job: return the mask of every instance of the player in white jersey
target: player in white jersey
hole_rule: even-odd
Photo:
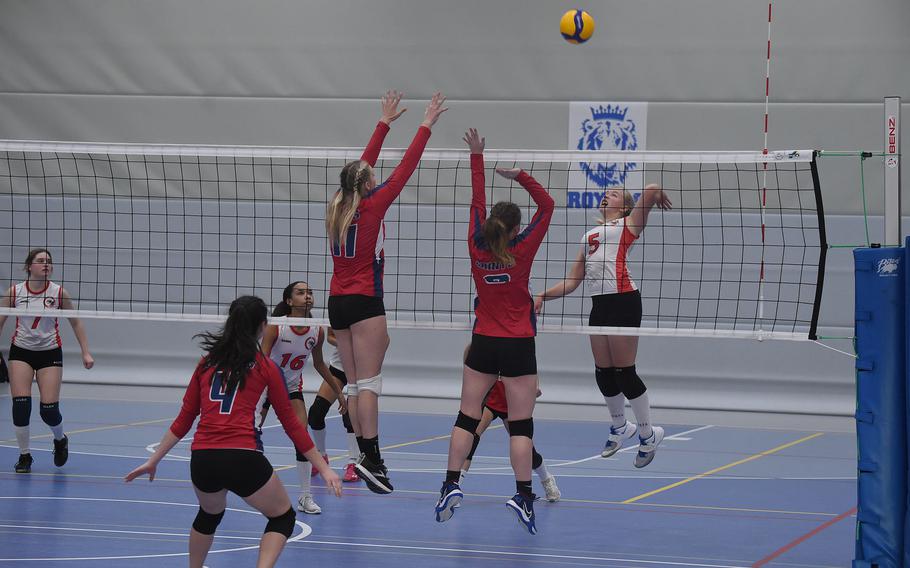
[[[535,310],[539,312],[544,301],[562,297],[572,292],[584,281],[586,293],[593,299],[588,325],[598,326],[640,327],[642,316],[641,296],[628,271],[627,262],[628,251],[644,229],[653,206],[666,210],[672,207],[671,201],[659,186],[652,184],[646,186],[637,202],[624,189],[609,189],[600,203],[600,223],[584,235],[579,253],[566,278],[535,297]],[[622,446],[624,441],[639,434],[639,449],[634,460],[635,467],[644,467],[651,462],[664,435],[663,428],[651,425],[649,401],[646,386],[636,372],[635,367],[639,336],[615,336],[591,335],[590,342],[595,364],[596,381],[610,411],[612,423],[602,457],[613,456]],[[637,424],[625,420],[625,399],[629,399]]]
[[[324,334],[322,328],[314,326],[302,327],[286,325],[268,325],[262,337],[262,349],[276,364],[284,376],[292,406],[301,424],[307,424],[307,410],[303,395],[303,369],[308,358],[312,355],[314,367],[326,382],[337,389],[337,394],[341,395],[341,386],[334,381],[323,358],[322,349]],[[282,301],[277,304],[272,314],[275,318],[283,316],[309,318],[314,301],[312,290],[306,282],[296,281],[284,288]],[[320,514],[321,510],[312,497],[310,463],[299,449],[295,448],[301,491],[298,501],[298,510],[310,514]],[[346,412],[343,395],[340,401],[340,412]],[[285,396],[285,393],[267,393],[268,396]]]
[[[64,434],[59,404],[62,376],[62,351],[57,318],[52,316],[29,316],[17,316],[8,358],[8,369],[12,402],[12,418],[20,455],[15,467],[16,473],[30,473],[33,461],[29,446],[30,438],[29,427],[32,404],[32,379],[37,380],[40,396],[40,417],[53,431],[54,443],[54,464],[60,468],[68,460],[68,437]],[[72,300],[65,289],[50,280],[53,269],[52,257],[48,250],[39,248],[29,251],[24,268],[28,275],[27,280],[9,288],[0,302],[1,307],[35,310],[75,309]],[[81,349],[84,368],[90,369],[95,363],[89,351],[85,330],[79,318],[68,318]],[[8,316],[0,314],[0,332]]]
[[[308,412],[308,424],[311,430],[315,444],[322,454],[326,456],[326,423],[325,419],[333,402],[338,399],[337,389],[324,380]],[[358,438],[352,418],[352,412],[342,413],[342,422],[347,432],[348,450],[348,459],[342,479],[346,482],[358,482],[360,478],[356,471],[355,464],[360,454]],[[336,347],[337,341],[333,330],[328,327],[327,341],[329,345],[329,369],[332,376],[342,388],[342,393],[346,395],[347,378],[342,366],[341,359]],[[317,471],[314,467],[311,474],[316,475]]]

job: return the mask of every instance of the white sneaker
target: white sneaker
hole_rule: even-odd
[[[321,507],[318,506],[314,500],[311,494],[307,494],[307,495],[300,497],[298,501],[298,510],[307,514],[319,514],[322,512]]]
[[[555,476],[551,475],[541,481],[543,487],[545,491],[545,497],[548,502],[558,502],[561,496],[561,493],[556,483]]]
[[[648,465],[653,459],[657,448],[664,437],[664,428],[654,425],[652,435],[646,439],[639,438],[640,442],[639,448],[634,461],[635,468],[642,468]]]
[[[632,423],[627,420],[621,428],[610,427],[610,434],[602,452],[601,456],[607,458],[615,454],[618,450],[622,448],[624,441],[633,437],[637,433],[638,429],[636,424]]]

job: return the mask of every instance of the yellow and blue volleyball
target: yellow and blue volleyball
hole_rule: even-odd
[[[563,38],[570,43],[576,44],[580,44],[585,42],[592,37],[595,27],[594,19],[588,12],[578,9],[568,11],[561,17],[560,27]]]

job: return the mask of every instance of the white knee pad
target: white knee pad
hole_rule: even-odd
[[[378,396],[381,395],[382,387],[382,375],[380,374],[370,378],[357,380],[357,387],[358,391],[369,391],[374,393]]]
[[[358,395],[358,388],[357,384],[346,384],[342,389],[342,394],[349,397]]]

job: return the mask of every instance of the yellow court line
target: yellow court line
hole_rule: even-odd
[[[451,437],[451,434],[447,434],[408,442],[381,447],[380,451],[390,450],[413,445],[446,439]],[[294,468],[297,466],[295,465],[274,467],[274,471],[282,471]],[[333,457],[328,460],[330,463],[336,460],[345,459],[349,456],[342,455]],[[501,425],[490,425],[484,432],[491,430],[505,427]]]
[[[174,418],[163,418],[154,420],[104,426],[67,431],[66,434],[68,435],[110,430],[138,426],[154,424],[165,422],[172,422]],[[54,434],[45,434],[41,435],[31,436],[31,439],[51,438]],[[16,442],[15,438],[11,439],[5,440],[0,440],[0,443],[11,443]]]
[[[818,437],[822,436],[824,432],[817,432],[799,439],[776,447],[723,466],[708,471],[685,479],[622,501],[622,504],[630,504],[654,495],[725,470],[772,454]]]

